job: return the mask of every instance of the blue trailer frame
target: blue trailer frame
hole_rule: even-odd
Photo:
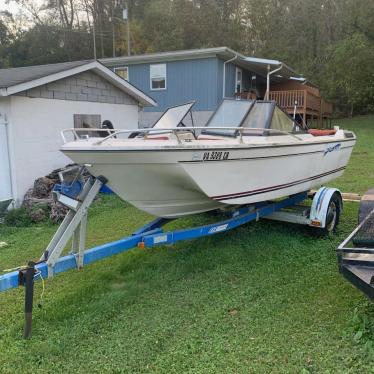
[[[280,210],[294,205],[303,201],[307,198],[307,192],[303,192],[276,202],[262,203],[234,210],[231,214],[231,218],[211,224],[193,228],[164,232],[162,226],[171,220],[162,218],[158,218],[143,226],[136,231],[131,235],[122,239],[91,248],[84,252],[83,265],[87,265],[100,260],[126,251],[138,247],[142,248],[175,243],[179,241],[199,238],[225,232],[252,221],[269,215]],[[0,292],[19,287],[20,285],[20,271],[25,267],[22,267],[12,272],[0,276]],[[77,268],[77,259],[75,254],[70,254],[58,259],[54,266],[54,274],[61,273],[71,269]],[[44,278],[48,278],[48,266],[45,259],[35,264],[36,273]]]

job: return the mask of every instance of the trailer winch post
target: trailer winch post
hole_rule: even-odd
[[[32,316],[33,304],[34,286],[35,264],[34,262],[30,261],[25,269],[20,271],[20,282],[24,285],[25,289],[25,303],[24,310],[25,314],[24,337],[26,339],[31,338],[32,326]]]

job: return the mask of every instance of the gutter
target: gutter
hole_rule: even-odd
[[[238,54],[236,53],[234,57],[224,62],[223,73],[223,87],[222,98],[225,98],[225,94],[226,84],[225,80],[226,76],[226,64],[235,60],[238,58]]]

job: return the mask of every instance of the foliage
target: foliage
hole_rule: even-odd
[[[355,33],[335,45],[332,50],[330,64],[326,72],[326,80],[329,91],[329,95],[336,103],[338,108],[345,114],[349,113],[351,116],[354,112],[359,113],[366,110],[374,111],[374,83],[372,66],[374,59],[374,44],[364,35],[360,33]]]
[[[225,45],[246,54],[279,59],[286,62],[321,87],[325,95],[336,104],[336,108],[340,114],[364,114],[373,110],[374,80],[371,63],[374,53],[374,2],[365,0],[174,0],[63,0],[59,1],[43,0],[15,0],[22,6],[24,19],[8,13],[0,16],[0,66],[22,66],[34,64],[93,58],[93,31],[95,30],[96,53],[98,58],[127,55],[127,24],[122,19],[122,12],[126,2],[129,8],[131,52],[135,54],[171,50],[220,46]]]
[[[374,148],[373,144],[374,132],[374,116],[362,116],[351,119],[345,119],[334,121],[334,125],[340,126],[341,128],[354,131],[357,137],[357,143],[353,149],[351,158],[344,175],[331,183],[331,185],[337,187],[344,192],[351,192],[363,194],[370,188],[373,188],[374,184],[374,169],[372,165],[374,165]]]
[[[19,208],[17,209],[12,209],[6,212],[6,213],[4,217],[4,224],[8,226],[21,227],[25,227],[29,226],[32,222],[29,213],[23,208]]]
[[[348,329],[346,331],[348,337],[352,339],[354,343],[358,345],[362,345],[364,349],[367,354],[369,359],[374,360],[374,319],[371,317],[374,311],[373,306],[371,302],[364,302],[366,303],[361,303],[355,308],[354,308]]]

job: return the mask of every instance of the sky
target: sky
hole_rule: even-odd
[[[16,3],[15,1],[11,1],[7,2],[6,0],[0,0],[0,11],[4,11],[6,10],[14,14],[15,13],[17,13],[20,9],[20,8]]]
[[[12,0],[0,0],[0,12],[5,10],[11,12],[12,14],[16,14],[21,11],[22,7],[18,5],[16,1]],[[40,4],[44,1],[42,0],[32,0],[33,2],[37,4]]]

